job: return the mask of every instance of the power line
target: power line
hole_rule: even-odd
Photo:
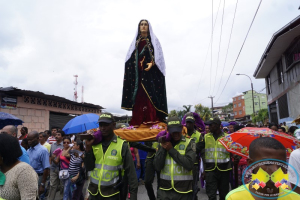
[[[219,42],[219,46],[218,53],[217,62],[216,73],[214,83],[213,92],[212,92],[213,94],[215,89],[216,83],[216,78],[218,73],[217,72],[219,64],[219,60],[220,50],[222,39],[222,32],[223,24],[224,12],[225,4],[225,0],[224,0],[223,9],[222,16],[221,29]]]
[[[226,82],[220,95],[216,102],[218,102],[218,101],[220,98],[225,88],[226,87],[232,73],[235,66],[240,55],[244,45],[247,39],[247,38],[252,26],[257,14],[261,4],[262,0],[260,0],[260,2],[258,6],[254,16],[251,23],[245,38],[242,45],[237,57],[231,71],[229,76]]]
[[[211,45],[211,60],[210,75],[210,84],[209,95],[211,90],[211,85],[212,71],[212,58],[213,44],[213,0],[212,1],[212,29],[211,36],[212,40]],[[220,1],[221,3],[221,0]],[[217,17],[216,18],[217,20]]]
[[[207,50],[203,66],[201,72],[201,74],[203,74],[204,68],[205,67],[208,55],[212,41],[212,37],[211,36],[210,40]],[[214,20],[214,24],[213,29],[215,29],[216,22],[218,15],[219,11],[220,3],[219,4],[218,9],[215,21]],[[200,80],[198,85],[197,90],[195,97],[195,98],[194,102],[196,100],[199,89],[200,83],[204,80]]]
[[[222,72],[221,77],[218,88],[216,94],[216,96],[219,91],[223,76],[225,67],[226,66],[227,58],[228,53],[231,40],[231,37],[233,29],[235,18],[237,8],[238,2],[238,0],[237,0],[235,8],[233,20],[231,28],[229,40],[227,49],[225,57],[225,59]]]

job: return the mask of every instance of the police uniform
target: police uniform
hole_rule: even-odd
[[[145,177],[144,181],[148,196],[150,200],[154,200],[156,199],[155,194],[153,188],[153,184],[152,186],[155,176],[155,171],[157,174],[157,187],[159,187],[160,178],[159,180],[160,173],[156,171],[155,170],[153,161],[156,153],[154,152],[148,152],[146,161],[145,166]],[[159,144],[158,142],[145,142],[145,144],[150,146],[150,144],[152,148],[157,149]]]
[[[171,138],[171,142],[173,147],[168,151],[163,148],[160,143],[158,150],[154,159],[154,165],[156,170],[160,172],[160,186],[157,193],[157,200],[175,200],[177,199],[188,200],[192,199],[193,193],[193,172],[192,172],[196,157],[195,153],[196,149],[194,140],[181,136],[180,141],[174,141]],[[171,132],[170,127],[174,127],[177,126],[177,129],[182,128],[180,121],[177,117],[172,117],[168,119],[168,131]],[[174,124],[174,121],[179,122],[179,124]]]
[[[111,141],[107,142],[102,142],[96,145],[93,145],[93,149],[92,152],[86,152],[85,162],[87,171],[91,171],[90,184],[88,190],[90,194],[90,199],[120,200],[120,187],[115,187],[119,184],[124,173],[127,174],[128,180],[130,187],[131,199],[136,199],[138,184],[137,180],[134,166],[128,144],[127,142],[114,135]]]
[[[128,143],[124,140],[120,138],[115,135],[113,135],[112,139],[109,141],[104,140],[97,144],[93,145],[91,151],[86,152],[84,161],[86,166],[87,171],[91,171],[90,184],[88,188],[90,195],[91,200],[120,200],[120,190],[122,189],[123,177],[125,173],[128,178],[128,182],[130,187],[131,200],[137,200],[137,194],[138,184],[134,165],[130,151]],[[98,122],[111,123],[114,121],[112,116],[109,112],[108,114],[102,114],[100,117]]]
[[[228,134],[223,133],[217,137],[212,133],[208,133],[204,136],[204,140],[201,142],[201,149],[205,150],[201,155],[203,160],[205,172],[206,192],[210,200],[217,200],[216,195],[217,189],[219,192],[219,200],[225,200],[226,195],[229,191],[229,178],[230,172],[232,168],[230,160],[230,153],[226,149],[218,140]],[[214,118],[209,121],[205,124],[214,123],[221,124],[221,122],[218,118]]]

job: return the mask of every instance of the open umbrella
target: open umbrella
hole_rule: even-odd
[[[223,127],[225,127],[229,126],[229,122],[223,122],[221,123]]]
[[[1,129],[7,125],[22,125],[22,123],[25,123],[23,121],[15,116],[8,113],[2,112],[0,112],[0,129]]]
[[[84,132],[85,131],[99,127],[98,121],[99,117],[97,114],[93,114],[91,113],[89,114],[84,114],[76,117],[71,120],[66,124],[62,130],[67,134],[80,133]]]
[[[259,128],[248,127],[238,130],[238,131],[224,137],[219,140],[222,145],[230,152],[241,156],[247,158],[249,157],[249,147],[252,141],[260,137],[271,137],[279,141],[284,145],[287,150],[287,156],[289,157],[290,153],[294,150],[298,148],[300,148],[300,143],[296,138],[284,133],[274,131],[268,128]]]

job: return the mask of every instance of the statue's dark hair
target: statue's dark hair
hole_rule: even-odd
[[[150,31],[149,28],[149,24],[148,20],[144,19],[140,20],[140,21],[138,25],[138,34],[136,39],[137,41],[141,34],[140,31],[140,25],[142,21],[146,21],[148,24],[148,36],[147,36],[150,40],[151,41]]]

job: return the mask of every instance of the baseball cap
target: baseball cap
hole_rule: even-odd
[[[192,116],[187,116],[185,120],[187,122],[195,122],[195,118]]]
[[[181,121],[178,117],[174,116],[173,117],[169,117],[167,121],[167,129],[169,133],[178,132],[182,132],[182,128]]]
[[[102,113],[99,118],[98,123],[102,122],[107,123],[111,123],[115,121],[113,115],[110,113]]]
[[[210,118],[209,120],[204,123],[208,125],[213,124],[221,124],[221,122],[219,118],[217,117],[213,117],[215,118]]]

